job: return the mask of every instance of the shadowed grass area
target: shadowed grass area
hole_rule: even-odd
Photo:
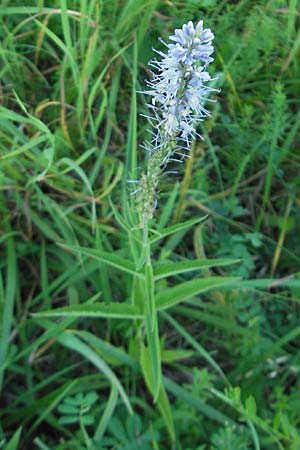
[[[98,0],[14,1],[0,0],[0,375],[1,399],[0,449],[78,450],[85,449],[267,450],[300,448],[299,377],[299,284],[299,199],[300,5],[299,1],[192,1]],[[149,76],[147,62],[154,57],[152,47],[164,51],[163,40],[189,20],[201,20],[214,31],[216,51],[212,70],[218,79],[211,84],[220,90],[213,103],[206,103],[213,115],[199,126],[204,140],[195,142],[188,160],[161,178],[160,199],[149,229],[154,270],[142,271],[145,254],[129,180],[139,179],[147,154],[139,147],[147,134],[145,94],[139,94]]]

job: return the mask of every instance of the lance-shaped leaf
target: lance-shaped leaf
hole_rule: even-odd
[[[188,281],[167,289],[159,293],[156,297],[156,305],[159,310],[163,310],[168,308],[188,299],[197,294],[213,289],[219,289],[225,286],[233,283],[240,279],[236,277],[219,277],[210,277]]]
[[[150,240],[151,244],[161,239],[173,234],[177,232],[183,231],[188,229],[195,225],[200,223],[204,221],[208,218],[207,214],[206,216],[200,218],[196,218],[189,220],[185,222],[179,223],[166,228],[164,228],[160,230],[151,230],[151,231],[156,234],[150,238]]]
[[[170,276],[174,276],[180,274],[193,271],[204,269],[216,266],[223,266],[233,264],[241,261],[237,259],[205,259],[203,260],[182,261],[176,262],[169,262],[159,265],[154,268],[154,279],[156,280]]]
[[[136,306],[130,304],[124,303],[114,303],[110,302],[106,303],[102,302],[97,304],[86,304],[76,305],[68,307],[58,308],[51,310],[32,314],[37,317],[91,317],[95,318],[116,319],[143,319],[143,315]]]
[[[82,247],[71,245],[58,244],[69,250],[80,253],[82,255],[94,258],[121,271],[133,274],[135,276],[144,279],[144,274],[137,271],[133,262],[126,259],[115,254],[111,254],[111,253],[100,250],[90,249],[91,248]]]

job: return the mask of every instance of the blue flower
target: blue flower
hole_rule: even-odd
[[[211,56],[214,51],[212,43],[214,36],[210,29],[203,29],[203,21],[199,21],[196,26],[190,21],[180,29],[175,30],[175,34],[169,39],[176,43],[165,44],[167,48],[167,53],[156,51],[162,59],[150,61],[150,65],[155,68],[156,72],[147,84],[150,89],[144,92],[152,96],[152,103],[151,107],[155,119],[157,136],[152,142],[156,144],[165,141],[166,136],[171,137],[184,138],[188,143],[190,138],[194,138],[197,123],[210,114],[203,106],[207,94],[215,90],[204,83],[212,79],[207,70],[208,64],[214,60]]]

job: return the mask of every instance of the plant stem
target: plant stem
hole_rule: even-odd
[[[151,256],[151,247],[149,238],[148,221],[145,219],[143,231],[143,249],[145,256],[145,298],[146,302],[145,309],[145,320],[147,339],[150,352],[151,365],[152,377],[151,375],[152,383],[152,393],[155,401],[157,400],[161,386],[161,364],[160,345],[159,334],[155,301],[155,286]]]

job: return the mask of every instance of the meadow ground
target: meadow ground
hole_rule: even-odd
[[[300,134],[300,0],[251,1],[199,0],[52,0],[0,0],[0,372],[1,402],[0,448],[55,450],[161,450],[300,450],[299,204]],[[141,146],[149,125],[141,114],[147,114],[145,90],[153,48],[164,50],[163,41],[186,22],[202,20],[215,33],[215,59],[209,71],[217,78],[211,84],[221,91],[212,95],[216,102],[207,104],[212,116],[201,123],[199,130],[204,139],[194,142],[190,157],[160,178],[160,197],[154,217],[149,224],[149,249],[151,266],[146,264],[146,253],[128,181],[139,177],[147,159]]]

